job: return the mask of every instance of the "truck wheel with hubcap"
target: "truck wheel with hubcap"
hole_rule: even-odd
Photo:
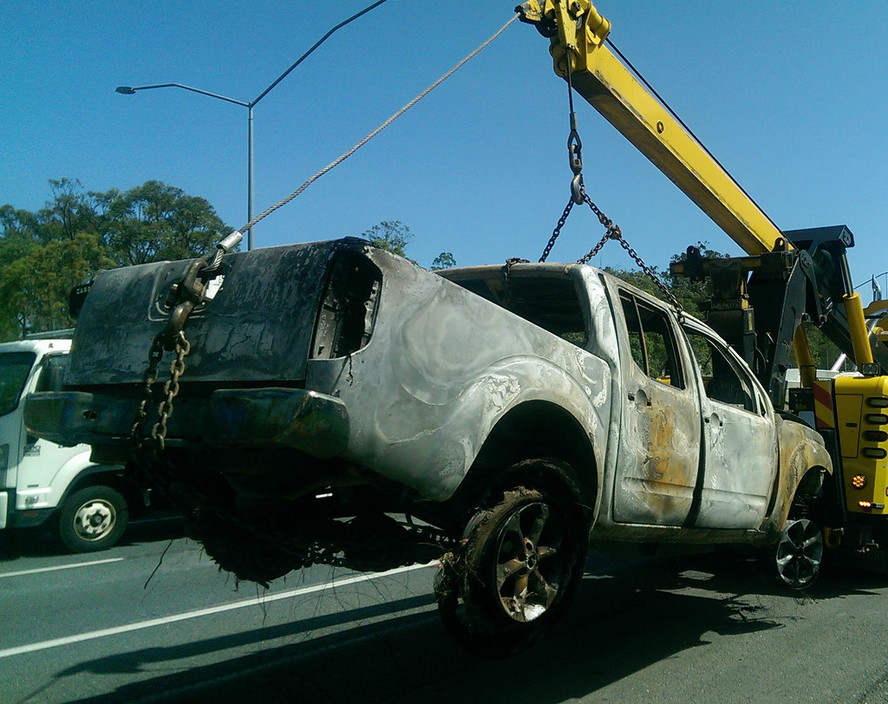
[[[125,499],[118,491],[108,486],[96,485],[81,489],[71,494],[65,501],[59,516],[59,536],[66,547],[73,552],[80,553],[98,551],[108,549],[118,542],[124,531],[128,522],[128,507]]]
[[[462,550],[444,559],[435,587],[439,613],[446,630],[471,652],[489,658],[504,657],[524,649],[556,621],[570,601],[584,568],[588,539],[583,513],[567,488],[555,486],[552,481],[534,481],[532,477],[493,498],[491,504],[478,510],[464,530]]]

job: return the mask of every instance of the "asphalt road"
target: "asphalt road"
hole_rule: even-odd
[[[256,702],[516,702],[676,702],[809,702],[869,704],[888,701],[888,576],[832,566],[806,594],[790,594],[771,581],[756,561],[734,556],[648,560],[611,558],[592,553],[578,596],[567,617],[549,636],[526,653],[502,660],[477,660],[450,641],[438,623],[431,596],[434,568],[416,567],[385,575],[362,575],[339,569],[315,568],[273,582],[268,591],[221,574],[195,543],[180,537],[176,523],[134,527],[125,544],[98,555],[62,555],[45,541],[0,558],[0,702]]]

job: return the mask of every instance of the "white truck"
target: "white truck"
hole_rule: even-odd
[[[145,493],[123,475],[123,467],[97,464],[90,461],[90,447],[83,444],[64,446],[27,433],[23,423],[24,397],[33,392],[60,390],[72,340],[54,334],[53,338],[31,339],[0,344],[0,540],[14,531],[38,527],[55,529],[64,545],[73,552],[88,552],[107,549],[119,541],[127,525],[130,507],[146,505]]]

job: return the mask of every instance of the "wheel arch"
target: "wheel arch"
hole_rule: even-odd
[[[500,418],[489,433],[467,474],[453,498],[460,506],[475,505],[491,490],[503,490],[508,482],[507,470],[525,460],[534,459],[547,460],[567,473],[575,486],[576,499],[589,511],[595,507],[598,493],[598,481],[597,466],[592,443],[582,425],[573,414],[553,402],[541,400],[530,400],[515,406]]]
[[[831,474],[826,467],[815,465],[808,468],[797,484],[794,492],[790,499],[787,514],[787,518],[796,518],[807,517],[810,512],[815,509],[818,503],[823,501],[831,488],[831,483],[827,481],[827,477]]]
[[[103,465],[92,465],[83,469],[68,486],[59,501],[57,509],[61,510],[69,496],[82,489],[94,486],[107,486],[115,490],[122,495],[127,504],[127,510],[131,513],[137,513],[145,504],[140,490],[133,483],[126,480],[123,467],[119,467]]]

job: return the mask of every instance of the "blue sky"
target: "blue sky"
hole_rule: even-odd
[[[176,89],[149,90],[128,97],[114,93],[115,86],[178,82],[249,102],[329,29],[371,1],[345,0],[335,3],[239,1],[7,1],[0,4],[0,202],[35,211],[50,197],[48,179],[77,178],[87,190],[127,189],[154,178],[208,199],[228,225],[239,228],[246,220],[247,109]],[[597,7],[613,23],[612,39],[782,229],[847,223],[858,241],[849,256],[856,284],[888,269],[884,230],[888,217],[888,63],[885,56],[888,2],[748,2],[600,0]],[[516,23],[478,57],[358,153],[254,228],[255,247],[359,234],[382,220],[401,220],[416,234],[407,254],[426,266],[440,251],[452,251],[460,265],[500,262],[514,255],[536,260],[567,200],[570,177],[565,146],[568,131],[566,87],[552,72],[546,41],[529,26]],[[391,0],[335,34],[255,107],[255,213],[273,204],[350,147],[491,35],[512,16],[513,2]],[[588,192],[647,261],[662,268],[672,254],[699,240],[736,255],[739,249],[591,108],[581,102],[577,105]],[[575,260],[597,242],[602,230],[589,212],[576,210],[549,260]],[[629,266],[620,248],[610,243],[595,264]]]

